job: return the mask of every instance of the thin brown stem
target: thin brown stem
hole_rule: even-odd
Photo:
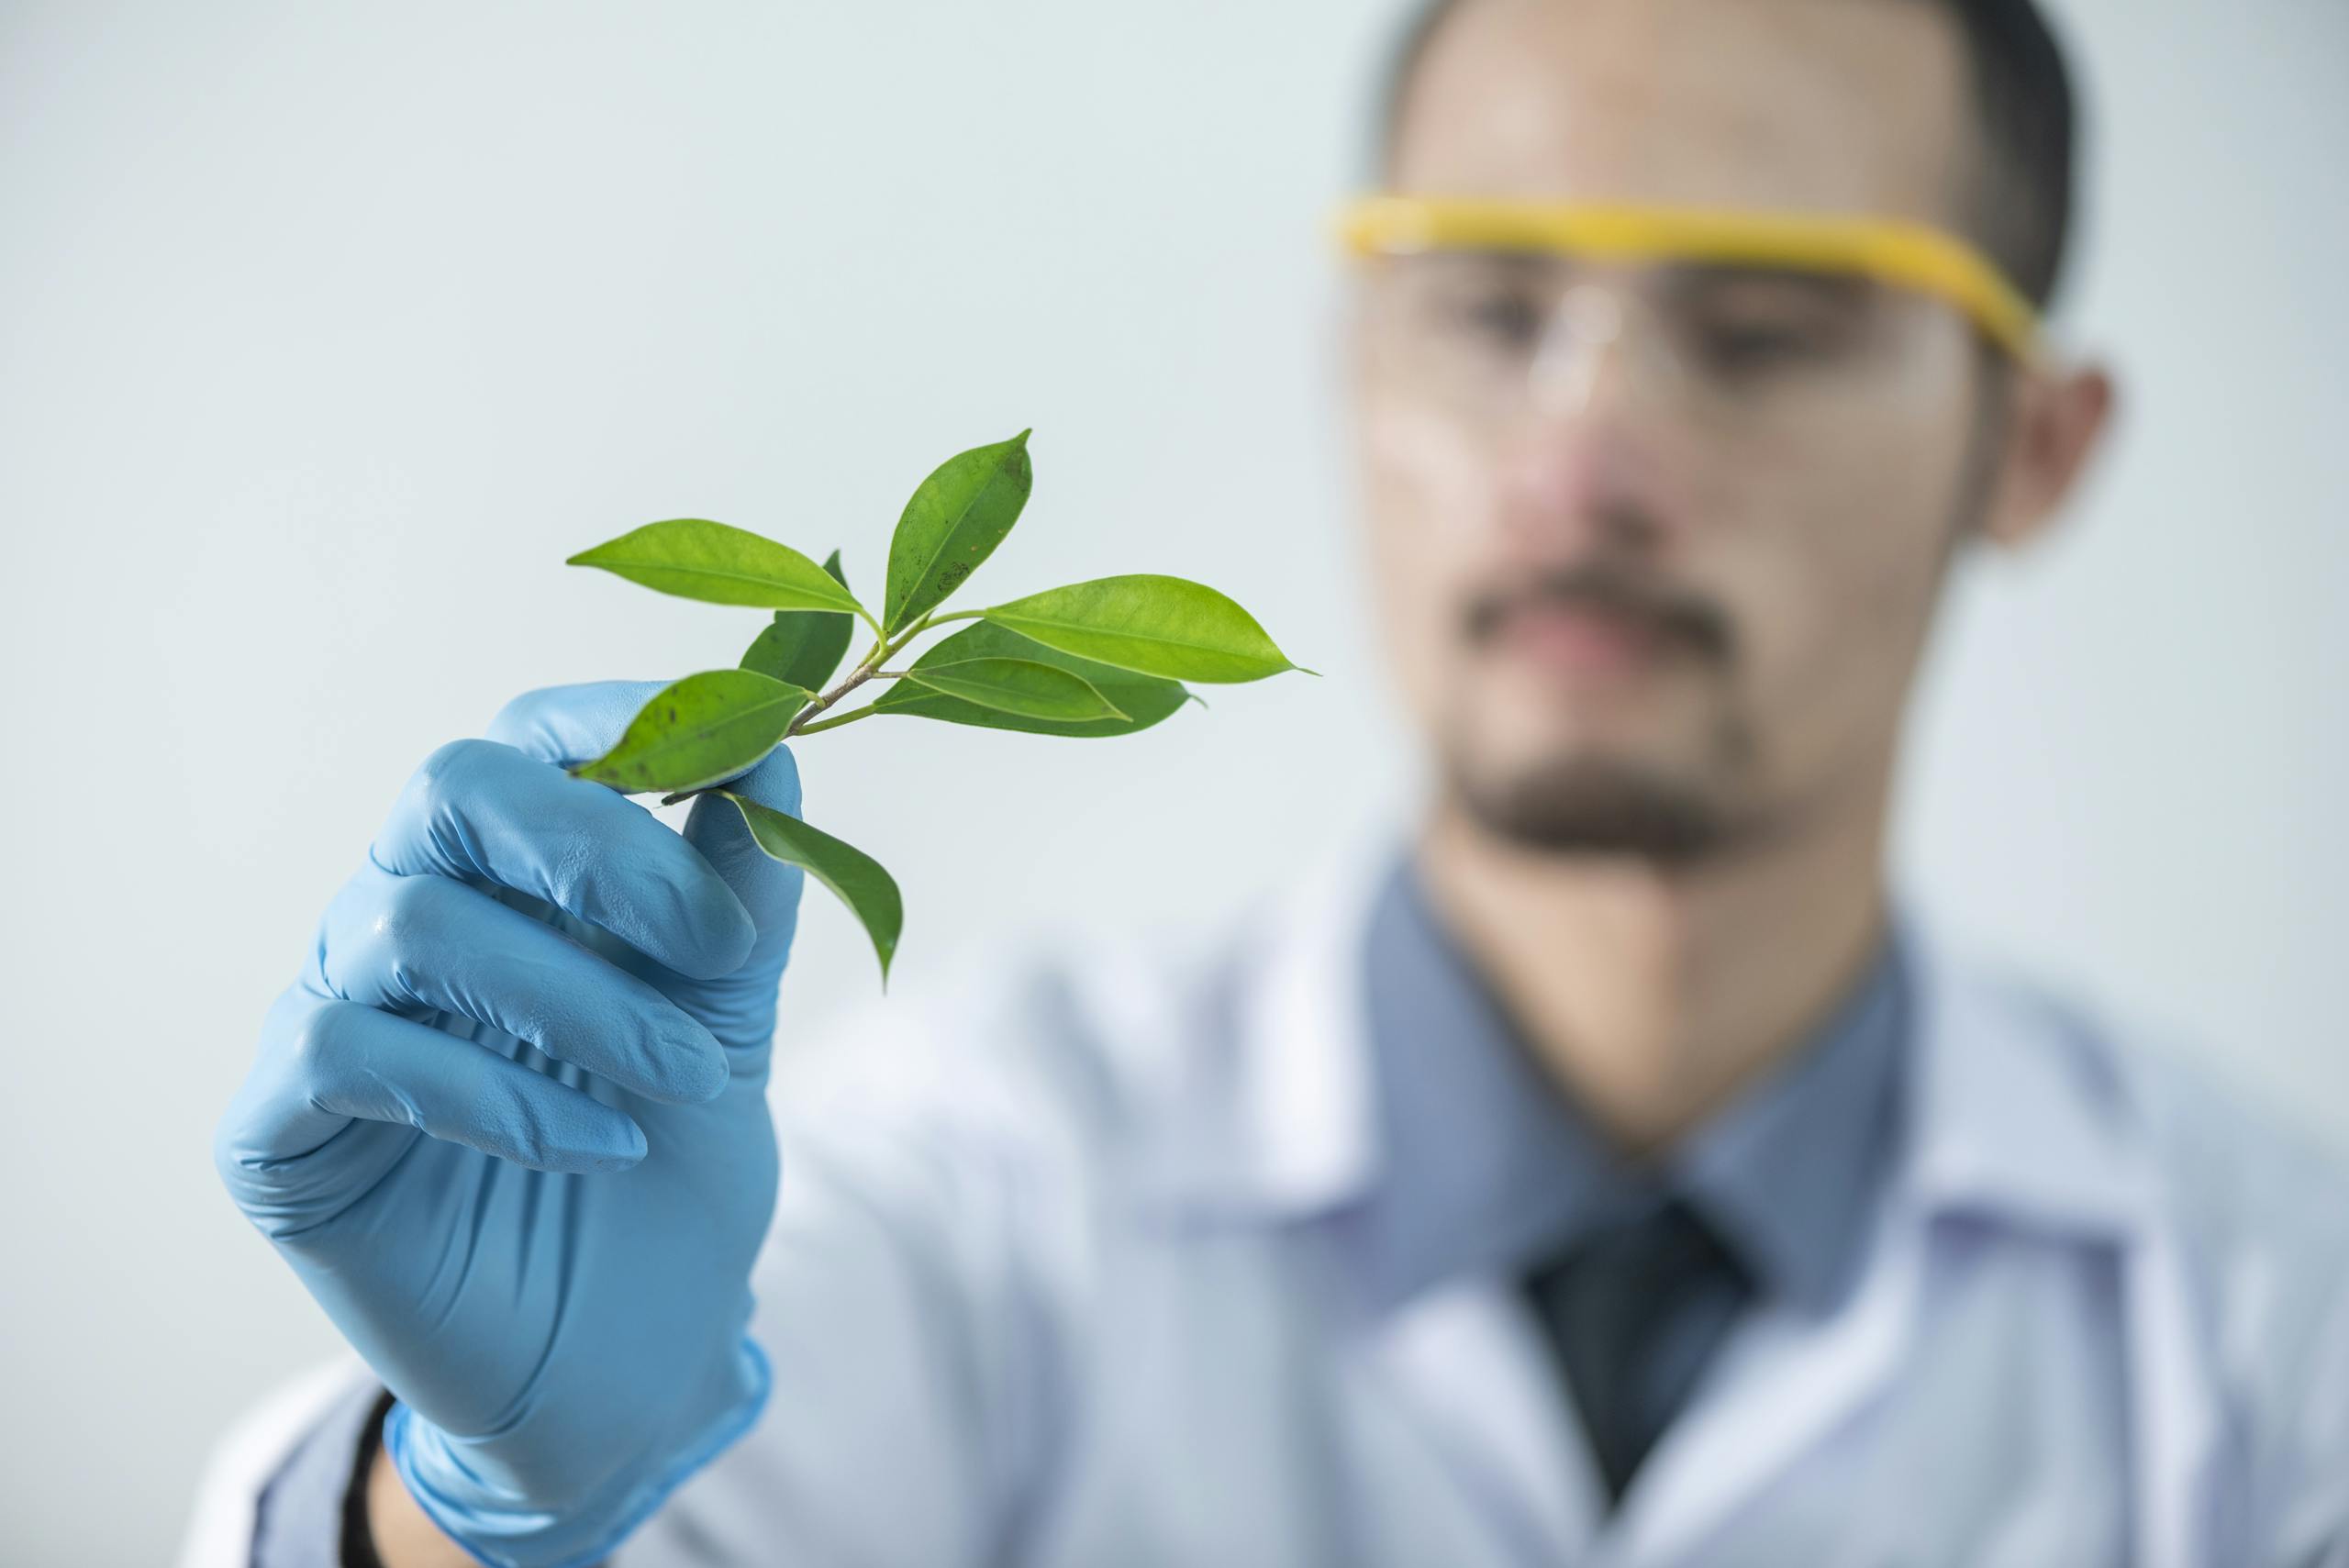
[[[881,667],[886,659],[900,651],[918,635],[942,620],[967,618],[977,612],[963,612],[954,615],[924,617],[893,639],[881,634],[847,676],[827,691],[814,697],[795,716],[780,740],[837,728],[874,711],[870,706],[828,718],[820,717],[849,693],[871,679],[897,679],[904,672],[885,671]],[[674,805],[718,787],[676,792],[663,797],[661,806]]]

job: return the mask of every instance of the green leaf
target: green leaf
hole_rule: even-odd
[[[680,518],[651,523],[568,559],[567,564],[596,567],[661,592],[715,604],[796,610],[814,609],[864,613],[846,588],[802,553],[752,532],[707,519]]]
[[[821,691],[833,678],[852,638],[855,624],[851,614],[825,611],[777,610],[771,625],[763,629],[743,656],[740,666],[812,691]],[[825,562],[823,571],[846,588],[845,578],[837,549]]]
[[[909,671],[906,678],[930,689],[998,710],[1025,717],[1064,721],[1082,721],[1106,717],[1122,719],[1127,717],[1082,677],[1038,661],[1003,658],[978,658]]]
[[[759,848],[776,861],[802,866],[838,895],[867,930],[880,962],[884,988],[902,928],[902,898],[890,874],[864,852],[794,817],[729,791],[719,793],[736,805]]]
[[[1291,662],[1248,612],[1220,592],[1185,579],[1157,574],[1131,574],[1097,579],[1052,589],[981,611],[987,620],[1067,652],[1165,679],[1245,683],[1293,669],[1317,674]]]
[[[1080,677],[1125,717],[1074,722],[1031,717],[982,706],[902,680],[892,684],[872,704],[877,711],[1029,733],[1076,737],[1101,737],[1131,734],[1168,717],[1190,695],[1179,683],[1148,676],[1061,651],[985,621],[978,621],[932,645],[913,665],[914,671],[985,659],[1008,659],[1048,663]]]
[[[629,794],[697,789],[744,773],[771,751],[811,693],[755,672],[737,669],[699,673],[679,680],[654,695],[638,713],[613,749],[602,757],[572,769],[573,775],[607,784]]]
[[[1007,441],[981,447],[953,456],[930,474],[907,503],[893,536],[887,568],[883,626],[892,636],[942,602],[988,556],[1012,528],[1030,494],[1033,467],[1026,450],[1028,429]]]

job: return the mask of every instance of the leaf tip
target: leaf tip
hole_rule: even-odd
[[[1032,428],[1025,428],[1013,438],[1009,444],[1018,449],[1024,450],[1030,436],[1032,432]]]

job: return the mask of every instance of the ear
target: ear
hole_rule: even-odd
[[[2015,374],[2008,414],[2006,441],[1996,485],[1982,518],[1981,533],[2003,548],[2018,549],[2035,540],[2052,523],[2099,446],[2111,417],[2116,393],[2111,376],[2099,365],[2054,365],[2023,370]]]

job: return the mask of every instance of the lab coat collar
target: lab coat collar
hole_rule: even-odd
[[[1349,839],[1244,911],[1210,962],[1206,1012],[1197,1029],[1178,1029],[1142,1058],[1153,1065],[1152,1092],[1172,1113],[1145,1124],[1146,1143],[1134,1157],[1137,1195],[1144,1207],[1175,1218],[1277,1222],[1321,1214],[1361,1195],[1376,1177],[1376,1144],[1365,1001],[1358,965],[1386,843]],[[1106,991],[1097,1005],[1107,1012],[1117,997]]]
[[[1950,933],[1908,903],[1907,929],[1916,954],[1922,1026],[1909,1101],[1911,1136],[1903,1174],[1904,1197],[1928,1215],[1970,1212],[2078,1240],[2122,1240],[2152,1220],[2157,1179],[2108,1044],[2083,1015],[2032,981],[1999,970],[1959,950]]]
[[[1364,1197],[1378,1178],[1381,1162],[1363,963],[1367,920],[1399,831],[1386,823],[1348,840],[1248,912],[1228,953],[1238,966],[1230,1037],[1183,1053],[1177,1094],[1186,1105],[1149,1162],[1149,1190],[1186,1210],[1275,1221],[1304,1219]],[[2082,1019],[2028,982],[1994,973],[1960,950],[1903,888],[1890,898],[1897,939],[1908,945],[1917,1028],[1906,1089],[1907,1132],[1891,1185],[1897,1195],[1930,1212],[1972,1210],[2084,1239],[2118,1236],[2147,1213],[2150,1172],[2133,1138],[2117,1077]]]

